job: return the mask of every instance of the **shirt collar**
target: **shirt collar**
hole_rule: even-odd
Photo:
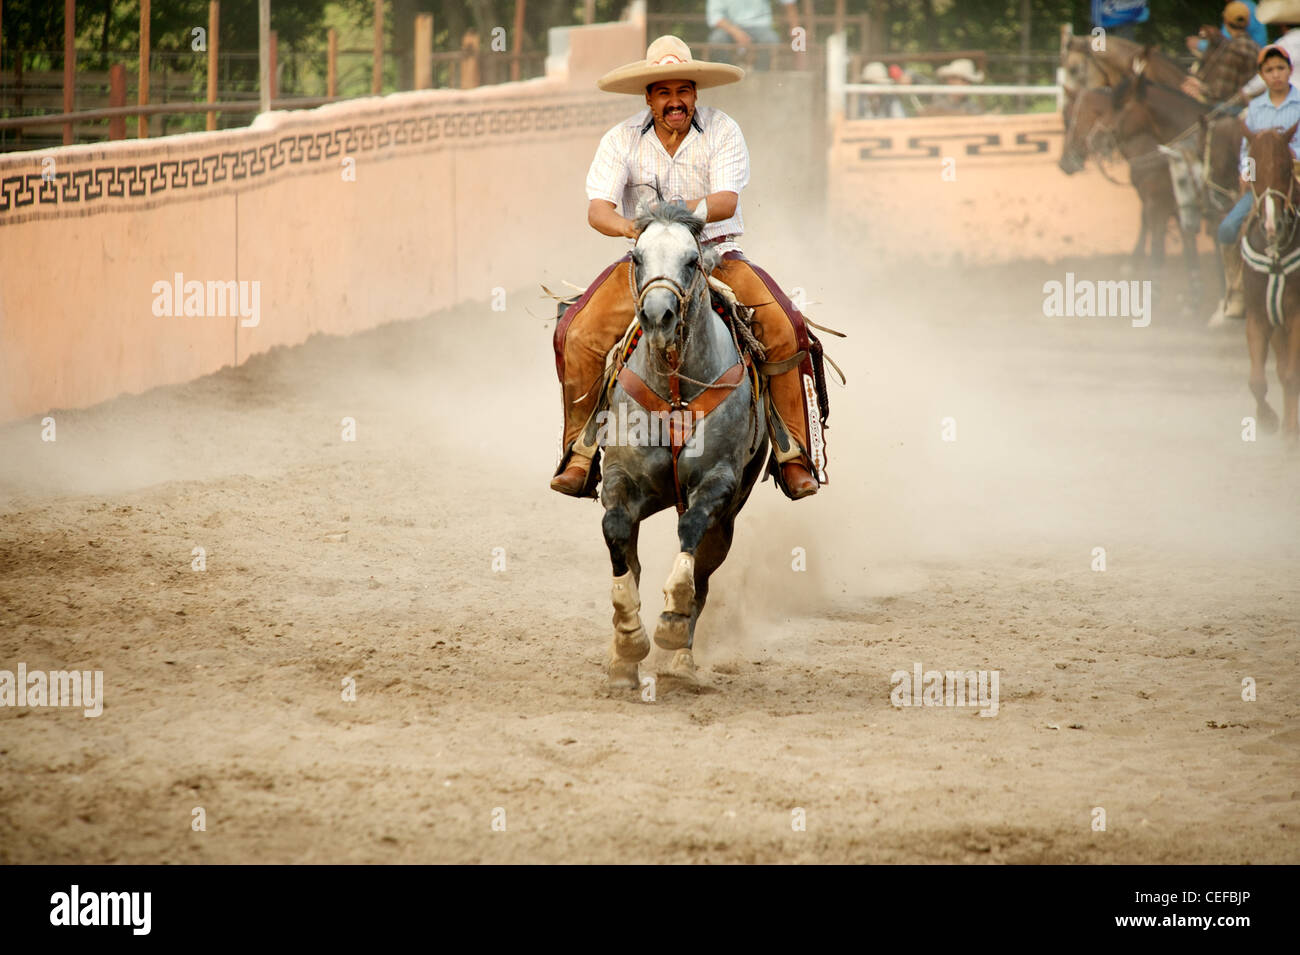
[[[1267,87],[1262,94],[1263,103],[1274,109],[1280,109],[1289,104],[1293,104],[1300,105],[1300,91],[1294,84],[1290,84],[1288,89],[1287,94],[1282,103],[1274,105],[1271,99],[1271,95]]]

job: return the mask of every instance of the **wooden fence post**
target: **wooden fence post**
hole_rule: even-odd
[[[140,0],[140,38],[138,104],[142,106],[148,105],[149,101],[150,39],[151,0]],[[143,138],[149,137],[149,117],[142,113],[138,118],[138,137]]]
[[[327,77],[327,97],[334,98],[337,94],[336,90],[337,84],[337,68],[338,38],[336,29],[330,28],[328,32]]]
[[[374,44],[371,91],[374,96],[382,93],[383,63],[384,37],[384,11],[383,0],[374,0]]]
[[[516,0],[514,24],[514,32],[512,40],[512,58],[510,76],[512,82],[519,81],[521,77],[521,61],[522,47],[525,25],[526,0]]]
[[[479,66],[480,37],[472,28],[463,35],[461,45],[462,54],[461,71],[461,89],[467,89],[475,88],[480,85]]]
[[[208,52],[207,103],[213,103],[217,101],[218,80],[220,7],[219,0],[209,0]],[[206,115],[206,129],[211,131],[216,129],[217,113],[209,110]]]
[[[65,0],[63,99],[63,112],[72,113],[75,107],[75,68],[76,64],[75,45],[75,20],[76,4],[75,0]],[[63,144],[70,145],[73,141],[73,124],[69,122],[63,125]]]
[[[416,14],[414,34],[414,89],[430,89],[433,85],[432,49],[433,47],[433,15],[428,13]]]
[[[126,85],[125,66],[120,63],[110,66],[110,107],[124,107],[126,103]],[[109,140],[123,140],[126,136],[126,116],[116,116],[109,119]]]

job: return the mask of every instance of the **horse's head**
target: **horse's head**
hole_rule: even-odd
[[[694,307],[702,293],[707,295],[707,277],[717,265],[716,255],[702,245],[700,238],[705,222],[705,207],[703,203],[693,212],[676,203],[662,202],[653,207],[640,206],[636,223],[639,235],[632,253],[633,282],[637,298],[637,314],[651,350],[674,368],[680,364],[690,328]]]
[[[1253,175],[1247,175],[1253,193],[1254,215],[1260,220],[1270,252],[1276,252],[1280,245],[1289,240],[1296,226],[1295,181],[1290,143],[1300,125],[1298,121],[1285,130],[1269,129],[1256,133],[1244,128],[1249,157],[1253,162]]]
[[[1062,155],[1058,165],[1067,175],[1080,171],[1090,153],[1110,154],[1114,146],[1107,120],[1111,112],[1111,92],[1109,88],[1101,87],[1080,91],[1072,105]]]

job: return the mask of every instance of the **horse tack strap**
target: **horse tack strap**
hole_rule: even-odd
[[[690,438],[696,425],[705,415],[714,410],[730,396],[745,375],[745,364],[737,362],[718,376],[713,382],[691,401],[683,403],[680,397],[680,379],[674,374],[669,377],[671,403],[653,391],[645,381],[629,367],[625,366],[618,375],[618,383],[630,397],[650,413],[665,417],[669,433],[676,506],[679,516],[686,511],[678,471],[678,460],[685,444]],[[689,418],[686,414],[671,415],[673,411],[689,413]]]
[[[1270,324],[1279,327],[1284,324],[1285,316],[1283,308],[1286,276],[1300,268],[1300,248],[1293,250],[1281,259],[1276,259],[1256,251],[1250,244],[1247,236],[1243,235],[1241,242],[1242,255],[1244,262],[1256,272],[1267,273],[1268,277],[1266,288],[1266,311]]]
[[[771,362],[763,361],[757,362],[757,368],[762,374],[770,377],[782,374],[801,364],[804,359],[808,357],[808,351],[800,350],[788,358],[777,362]]]
[[[691,411],[693,420],[697,421],[716,408],[728,397],[743,377],[744,369],[743,363],[737,362],[717,377],[710,386],[689,402],[680,402],[679,382],[675,375],[670,378],[670,386],[675,404],[663,398],[653,391],[643,379],[629,367],[625,366],[618,375],[618,382],[633,400],[650,412],[665,414],[673,410]]]

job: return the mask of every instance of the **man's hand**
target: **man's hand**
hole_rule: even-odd
[[[1201,82],[1195,77],[1188,77],[1182,83],[1180,87],[1181,91],[1190,97],[1201,101],[1203,97],[1203,90]]]

